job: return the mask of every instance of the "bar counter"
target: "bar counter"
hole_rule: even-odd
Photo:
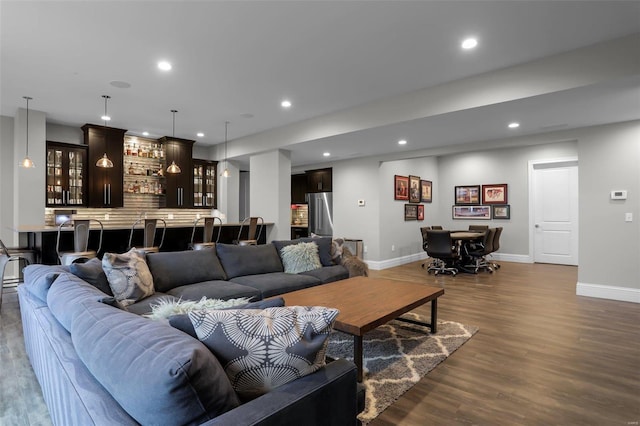
[[[57,264],[56,242],[59,226],[43,225],[22,225],[12,230],[20,234],[20,242],[39,251],[39,262],[45,264]],[[193,221],[189,222],[182,220],[169,220],[165,219],[167,223],[165,239],[160,251],[174,251],[187,250],[191,242],[191,237],[193,230]],[[131,227],[120,224],[109,223],[109,221],[102,221],[104,229],[102,247],[98,255],[102,257],[104,252],[122,253],[127,251]],[[231,244],[237,238],[242,223],[226,223],[221,226],[219,242]],[[61,251],[70,251],[73,247],[73,227],[64,227],[60,239]],[[92,222],[89,240],[89,249],[97,249],[99,242],[100,226]],[[139,224],[134,231],[133,245],[142,244],[143,226]],[[202,242],[204,221],[200,220],[194,236],[194,242]],[[261,234],[258,243],[265,244],[268,227],[274,223],[265,223],[265,228]],[[158,226],[156,242],[159,243],[162,231],[162,222],[158,222]],[[248,225],[244,226],[242,238],[246,238],[248,231]],[[214,241],[217,235],[219,224],[214,231]]]

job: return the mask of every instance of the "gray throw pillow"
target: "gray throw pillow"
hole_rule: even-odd
[[[105,253],[102,260],[102,265],[114,297],[123,305],[127,306],[153,294],[155,291],[153,284],[153,279],[145,260],[144,255],[142,255],[133,247],[129,252],[122,254]]]
[[[221,363],[235,390],[243,401],[253,399],[277,387],[314,372],[324,366],[327,343],[335,319],[340,312],[336,309],[321,307],[309,307],[294,306],[269,308],[262,310],[245,310],[239,309],[208,311],[195,311],[188,314],[199,338],[212,352]]]
[[[97,288],[109,296],[113,296],[113,294],[102,266],[102,261],[97,258],[93,258],[84,263],[75,263],[70,265],[70,272],[80,278]]]
[[[322,267],[318,253],[318,246],[312,242],[302,243],[287,246],[281,249],[281,257],[284,268],[284,272],[295,274],[312,270],[318,269]]]

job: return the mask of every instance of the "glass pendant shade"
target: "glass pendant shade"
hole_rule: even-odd
[[[228,168],[225,167],[225,168],[222,173],[221,176],[226,178],[230,177],[230,173],[228,169]]]
[[[33,98],[26,96],[22,97],[26,100],[26,109],[27,113],[26,122],[26,155],[24,159],[19,163],[19,166],[25,168],[34,168],[35,166],[34,162],[30,159],[29,154],[29,101]]]
[[[114,166],[113,162],[108,158],[106,153],[104,153],[103,157],[99,159],[96,163],[97,168],[98,167],[105,168],[113,168]]]
[[[181,173],[181,169],[175,162],[175,160],[172,160],[172,162],[169,167],[166,168],[167,173],[172,174],[177,174]],[[173,129],[172,134],[175,139],[175,114],[179,111],[175,110],[171,110],[171,111],[173,115]],[[175,155],[175,146],[174,149],[174,157]]]
[[[113,168],[114,166],[113,162],[109,159],[106,153],[104,153],[103,157],[96,162],[96,166],[102,168]],[[105,111],[103,116],[101,117],[104,121],[105,141],[107,140],[107,132],[106,121],[111,119],[107,114],[107,101],[111,97],[107,95],[101,95],[104,99],[105,107]]]

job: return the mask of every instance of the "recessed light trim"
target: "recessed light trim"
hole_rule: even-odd
[[[512,129],[518,128],[520,125],[520,123],[516,122],[512,122],[508,124],[508,127]]]
[[[330,152],[324,152],[323,155],[325,157],[329,157],[331,155]]]
[[[145,136],[149,136],[149,132],[145,131],[141,133],[143,134],[141,135]]]
[[[111,117],[107,115],[102,115],[101,118],[103,121],[110,121],[111,119]]]
[[[170,71],[172,68],[172,66],[170,62],[166,61],[159,61],[157,65],[160,70],[165,71]]]
[[[478,44],[478,40],[476,38],[470,37],[462,41],[461,46],[463,49],[467,50],[475,48]]]
[[[398,144],[401,145],[405,145],[407,144],[407,140],[403,139],[402,139],[398,141]]]
[[[281,102],[281,107],[289,109],[292,105],[292,102],[289,100],[286,99]]]
[[[201,132],[199,132],[198,131],[197,136],[201,138],[205,136],[205,134]]]

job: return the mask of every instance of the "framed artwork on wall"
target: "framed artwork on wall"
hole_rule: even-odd
[[[419,221],[423,221],[424,219],[424,206],[423,204],[419,204],[418,206],[417,204],[417,220]]]
[[[409,199],[410,203],[419,203],[421,198],[420,181],[420,176],[413,176],[409,175],[409,187],[410,185]]]
[[[485,220],[491,220],[491,206],[482,206],[478,205],[472,206],[461,206],[454,205],[452,208],[452,219],[462,219]]]
[[[492,185],[482,185],[482,204],[507,204],[507,184],[494,184]]]
[[[427,180],[420,180],[420,189],[421,187],[420,196],[420,202],[429,203],[433,202],[432,201],[432,182]]]
[[[456,205],[475,205],[480,204],[480,185],[473,185],[471,186],[455,186],[454,190],[455,192],[454,197]]]
[[[394,200],[409,200],[409,178],[406,176],[394,175]]]
[[[492,213],[493,219],[510,219],[510,205],[492,205]]]
[[[404,219],[405,221],[412,220],[417,220],[418,214],[418,205],[414,204],[405,204],[404,207]]]

